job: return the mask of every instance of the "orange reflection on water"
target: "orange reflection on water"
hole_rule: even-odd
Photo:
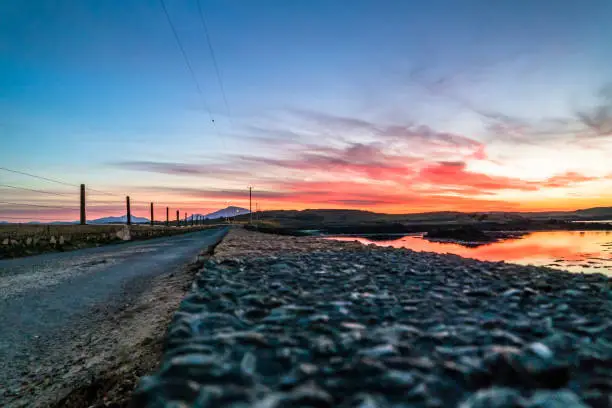
[[[357,240],[365,244],[371,244],[439,253],[449,253],[471,258],[487,261],[503,261],[522,264],[529,264],[541,266],[546,265],[575,272],[597,272],[612,275],[612,231],[547,231],[530,233],[519,239],[512,239],[472,248],[453,243],[430,242],[419,236],[405,236],[395,240],[371,240],[366,238],[348,237],[337,237],[331,238],[344,241],[352,241]]]

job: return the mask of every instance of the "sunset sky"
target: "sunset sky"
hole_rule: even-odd
[[[228,204],[248,207],[247,186],[253,185],[254,201],[263,209],[348,208],[397,213],[446,210],[474,211],[571,209],[612,205],[612,2],[608,0],[431,0],[427,1],[349,0],[199,0],[220,76],[216,70],[196,0],[164,0],[196,80],[191,75],[160,1],[109,0],[105,1],[0,1],[0,167],[65,182],[61,184],[0,170],[0,220],[78,220],[78,184],[88,185],[88,217],[123,214],[123,196],[132,196],[135,216],[147,216],[147,202],[155,201],[161,218],[166,206],[188,212],[210,212]]]

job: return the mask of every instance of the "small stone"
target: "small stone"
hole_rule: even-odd
[[[296,387],[289,395],[287,400],[291,405],[287,406],[297,406],[310,407],[325,408],[333,406],[333,398],[325,391],[313,383],[309,383]]]
[[[559,390],[557,391],[539,391],[534,394],[525,405],[526,408],[590,408],[582,402],[574,393],[568,390]]]
[[[542,343],[537,342],[530,345],[529,345],[528,349],[533,352],[541,358],[545,359],[549,359],[553,358],[553,352],[551,351],[549,347]]]
[[[494,387],[490,388],[484,389],[473,394],[466,400],[459,405],[459,408],[515,408],[522,407],[523,401],[518,391],[510,388],[498,387]]]
[[[352,330],[366,330],[366,326],[363,325],[358,323],[348,322],[345,322],[341,323],[342,328],[343,327]]]
[[[299,365],[299,367],[300,371],[306,375],[311,375],[315,374],[318,370],[318,368],[316,365],[308,363],[303,363]]]
[[[386,344],[362,350],[358,353],[366,356],[378,358],[393,355],[395,355],[397,352],[396,348],[390,344]]]
[[[244,354],[244,355],[241,362],[240,367],[243,373],[251,377],[254,373],[256,368],[256,364],[257,360],[253,353],[249,352],[248,352]]]
[[[396,370],[390,370],[383,376],[383,382],[390,384],[396,387],[406,388],[414,386],[416,382],[416,378],[412,373],[404,371]]]

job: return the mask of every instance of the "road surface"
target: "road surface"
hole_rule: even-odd
[[[18,259],[0,260],[0,361],[3,367],[0,371],[0,402],[4,394],[10,394],[10,388],[20,387],[24,378],[36,371],[38,362],[51,354],[75,336],[81,336],[100,319],[114,313],[113,309],[127,305],[147,289],[147,283],[159,276],[173,273],[193,260],[204,247],[218,243],[226,233],[226,229],[215,229],[174,236],[60,253],[53,253]]]

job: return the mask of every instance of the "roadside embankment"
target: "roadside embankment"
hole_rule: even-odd
[[[213,228],[217,225],[173,227],[141,225],[12,225],[0,225],[0,259],[26,256],[40,253],[58,251],[65,251],[126,241],[147,239],[174,235],[206,229]]]
[[[387,407],[399,405],[415,407],[607,407],[612,405],[612,280],[599,274],[574,274],[550,269],[477,261],[454,256],[336,242],[300,237],[283,237],[234,229],[217,248],[214,256],[199,272],[188,296],[183,300],[169,327],[159,371],[142,379],[132,401],[135,407],[181,406],[274,407]]]

